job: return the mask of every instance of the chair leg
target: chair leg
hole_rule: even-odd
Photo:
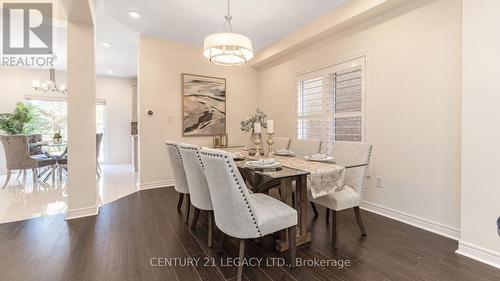
[[[361,216],[361,214],[359,206],[355,207],[354,208],[355,216],[359,227],[361,232],[363,236],[367,236],[366,230],[363,223]]]
[[[240,239],[239,248],[239,262],[237,274],[237,281],[241,281],[242,279],[243,263],[245,247],[245,241],[244,239]]]
[[[326,222],[328,225],[329,221],[330,211],[332,211],[328,208],[326,208]]]
[[[296,226],[293,226],[287,229],[288,233],[289,251],[289,257],[290,261],[289,261],[291,268],[295,268],[296,264]]]
[[[195,230],[196,224],[199,217],[200,211],[201,210],[195,207],[194,208],[194,216],[190,227],[191,227],[192,230]]]
[[[310,203],[314,213],[314,217],[318,217],[319,213],[318,213],[315,203],[311,202]]]
[[[22,173],[26,171],[24,170],[19,170],[17,175],[17,179],[18,181],[21,175],[22,174],[24,174]]]
[[[184,195],[183,193],[179,193],[179,198],[177,206],[177,210],[180,210],[182,206]]]
[[[7,175],[6,180],[2,188],[3,189],[5,189],[7,186],[10,180],[12,174],[12,170],[7,170]]]
[[[219,231],[220,233],[218,244],[218,246],[216,250],[217,255],[218,254],[222,253],[223,249],[223,247],[226,235],[223,232]]]
[[[212,248],[213,232],[213,211],[208,211],[208,247],[211,248]]]
[[[190,199],[190,195],[188,194],[186,194],[186,213],[185,224],[188,225],[190,213],[190,204],[191,206]]]
[[[36,185],[38,181],[38,174],[37,176],[38,172],[37,171],[39,170],[35,169],[32,169],[32,175],[33,181],[33,185]]]
[[[331,210],[332,214],[332,223],[331,221],[332,229],[332,235],[331,246],[334,248],[336,248],[336,244],[338,237],[337,216],[337,211],[333,210]]]

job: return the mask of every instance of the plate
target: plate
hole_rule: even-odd
[[[329,156],[325,158],[320,159],[316,159],[312,158],[309,156],[305,156],[304,159],[308,161],[321,162],[331,163],[335,163],[334,158]]]
[[[277,151],[273,152],[274,155],[283,156],[294,156],[294,151],[288,150],[280,150],[282,151]]]
[[[256,162],[258,161],[249,161],[244,164],[247,166],[253,168],[273,168],[280,167],[281,165],[279,162],[275,162],[271,164],[260,164]]]

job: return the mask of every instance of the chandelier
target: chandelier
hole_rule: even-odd
[[[232,32],[232,28],[231,23],[232,17],[230,14],[229,0],[227,1],[227,13],[224,17],[226,21],[225,24],[228,24],[230,32],[217,33],[207,36],[204,40],[204,56],[209,59],[211,63],[224,66],[234,66],[243,65],[253,57],[252,41],[246,36]]]
[[[67,90],[65,84],[63,84],[59,87],[57,86],[55,78],[55,70],[56,69],[52,68],[49,71],[49,79],[42,83],[38,80],[33,80],[33,89],[43,92],[45,94],[66,94]]]

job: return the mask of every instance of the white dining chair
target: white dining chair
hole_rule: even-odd
[[[182,157],[177,143],[170,141],[165,142],[170,162],[174,176],[175,183],[174,188],[179,194],[179,199],[177,209],[180,210],[182,206],[185,196],[186,200],[186,214],[185,223],[188,224],[190,211],[190,198],[189,189],[182,161]]]
[[[295,267],[296,242],[294,238],[296,237],[297,211],[283,202],[261,193],[249,193],[242,177],[238,169],[231,156],[226,152],[203,148],[201,151],[201,157],[204,164],[204,170],[207,181],[214,210],[215,222],[218,228],[225,234],[240,240],[239,245],[239,257],[241,261],[244,257],[245,239],[252,239],[261,237],[275,232],[280,230],[287,229],[289,245],[290,263],[292,267]],[[241,263],[238,268],[237,280],[241,280],[243,263]],[[220,240],[219,247],[223,244],[223,239]]]
[[[273,141],[274,141],[273,147],[274,151],[284,150],[288,150],[290,147],[290,145],[291,139],[287,137],[273,137]]]
[[[329,221],[330,211],[332,214],[332,238],[331,245],[335,248],[338,237],[337,212],[343,210],[353,208],[357,222],[363,236],[367,235],[364,225],[362,221],[359,207],[365,191],[368,167],[371,155],[372,145],[358,142],[335,142],[332,147],[331,154],[337,164],[346,167],[345,178],[345,185],[342,190],[333,192],[327,195],[316,198],[312,198],[311,190],[308,187],[308,197],[316,217],[319,215],[314,204],[318,204],[326,207],[326,220]]]
[[[290,146],[290,150],[294,151],[296,157],[303,157],[313,155],[319,153],[320,154],[322,141],[318,139],[293,139],[291,142]]]
[[[190,193],[190,200],[195,209],[191,227],[194,231],[201,210],[206,211],[208,218],[208,247],[212,247],[213,227],[213,208],[208,185],[203,171],[204,167],[202,160],[201,161],[200,146],[183,143],[178,145],[182,158],[185,173]]]

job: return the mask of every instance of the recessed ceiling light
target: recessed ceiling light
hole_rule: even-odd
[[[134,10],[129,10],[128,13],[128,15],[132,18],[136,19],[140,17],[141,16],[140,13]]]
[[[107,70],[108,75],[109,74],[113,74],[113,71],[111,70]]]
[[[108,48],[112,45],[110,43],[106,42],[102,42],[101,45],[103,47]]]

